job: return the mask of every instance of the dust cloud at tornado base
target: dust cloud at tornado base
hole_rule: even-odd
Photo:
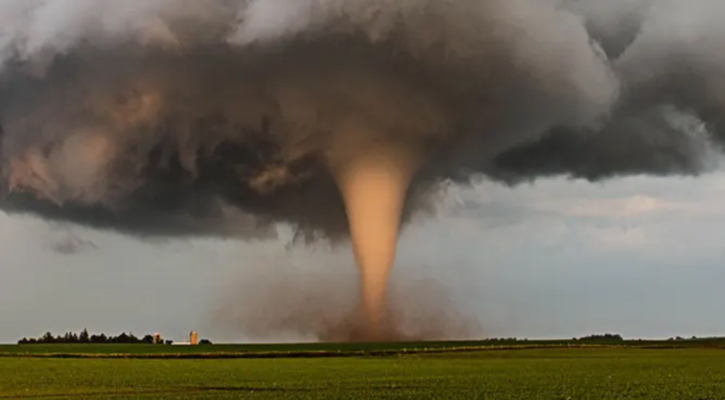
[[[290,341],[325,341],[338,342],[357,341],[477,339],[494,332],[489,321],[482,321],[478,312],[460,306],[464,303],[451,286],[442,283],[430,274],[422,274],[414,268],[406,268],[393,274],[388,291],[388,301],[382,309],[376,335],[372,338],[364,313],[360,308],[355,278],[351,263],[329,263],[314,268],[302,267],[296,263],[287,263],[277,258],[278,265],[270,260],[261,268],[245,271],[222,288],[218,297],[209,306],[202,321],[215,334],[233,341],[248,340],[267,342]]]
[[[468,184],[483,176],[510,185],[556,174],[599,180],[630,174],[695,175],[710,170],[719,156],[725,132],[725,60],[722,49],[724,3],[713,0],[619,0],[608,2],[589,0],[377,0],[147,0],[143,4],[107,0],[5,0],[0,3],[0,192],[0,208],[9,213],[27,214],[145,237],[212,236],[245,240],[275,238],[275,224],[291,225],[302,243],[345,240],[352,233],[354,254],[360,266],[366,325],[377,326],[401,222],[404,226],[418,210],[424,210],[448,184]]]

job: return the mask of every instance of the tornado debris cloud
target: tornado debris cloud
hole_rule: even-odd
[[[390,285],[376,330],[373,336],[362,310],[358,307],[356,291],[350,271],[337,265],[328,265],[333,270],[319,269],[315,271],[297,269],[293,265],[273,264],[229,283],[222,291],[222,295],[207,314],[209,325],[218,333],[234,337],[266,341],[321,341],[334,342],[452,340],[478,339],[493,330],[489,321],[485,330],[482,321],[470,310],[466,310],[447,287],[437,280],[420,273],[404,273]]]
[[[398,230],[431,201],[443,183],[468,184],[484,178],[511,185],[557,174],[599,181],[629,174],[698,175],[717,166],[725,136],[725,59],[722,55],[724,2],[715,0],[373,0],[147,0],[139,3],[110,0],[1,0],[0,5],[0,210],[143,236],[213,236],[248,240],[274,237],[276,224],[290,225],[301,242],[351,239],[360,270],[364,313],[371,327],[378,323],[385,298],[385,283],[394,259]]]

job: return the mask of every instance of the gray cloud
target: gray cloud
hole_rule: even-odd
[[[622,85],[622,93],[606,121],[599,128],[580,131],[569,128],[558,128],[551,130],[538,142],[526,145],[498,157],[497,165],[501,176],[516,179],[526,176],[533,177],[543,174],[564,174],[591,179],[600,179],[613,176],[643,173],[661,175],[683,174],[692,175],[715,168],[723,136],[722,102],[720,78],[725,70],[725,63],[716,47],[724,33],[721,25],[713,15],[721,15],[722,3],[705,0],[684,3],[665,0],[649,2],[637,34],[632,42],[611,64]]]
[[[719,2],[696,0],[684,4],[665,0],[600,2],[588,1],[486,0],[373,2],[360,0],[313,1],[149,0],[142,4],[112,1],[17,1],[0,2],[0,120],[2,124],[2,210],[138,234],[273,237],[275,222],[290,223],[304,240],[344,236],[347,228],[343,205],[328,167],[379,140],[422,149],[427,160],[413,184],[405,218],[431,201],[441,181],[469,182],[482,176],[513,183],[561,173],[595,180],[626,174],[698,174],[710,168],[714,142],[723,137],[719,80],[725,68],[717,50]]]
[[[63,237],[56,240],[51,244],[51,248],[57,253],[65,255],[70,255],[79,253],[84,251],[98,248],[94,242],[90,240],[84,239],[70,232]]]

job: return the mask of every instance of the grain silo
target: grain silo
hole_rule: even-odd
[[[198,335],[196,331],[192,331],[190,334],[190,345],[197,345],[198,343]]]
[[[161,341],[161,337],[160,333],[155,333],[153,336],[153,341],[152,339],[153,344],[159,344]]]

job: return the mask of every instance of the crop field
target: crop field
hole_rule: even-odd
[[[406,353],[419,353],[484,350],[491,349],[518,349],[590,347],[616,347],[662,349],[667,348],[725,348],[725,339],[698,339],[682,341],[596,341],[510,340],[458,341],[396,342],[372,343],[300,343],[278,344],[220,344],[205,346],[183,346],[123,344],[45,344],[19,345],[0,345],[0,357],[28,356],[47,357],[67,357],[71,356],[86,357],[160,358],[230,358],[291,357],[378,355]]]
[[[621,399],[696,400],[725,399],[725,349],[685,346],[677,348],[584,346],[575,348],[551,343],[549,348],[528,344],[507,349],[479,343],[442,343],[331,345],[216,345],[207,347],[130,345],[54,345],[0,346],[0,399],[346,399],[396,398],[401,399]],[[328,357],[314,357],[309,354],[326,354]],[[214,354],[231,357],[213,358]]]

